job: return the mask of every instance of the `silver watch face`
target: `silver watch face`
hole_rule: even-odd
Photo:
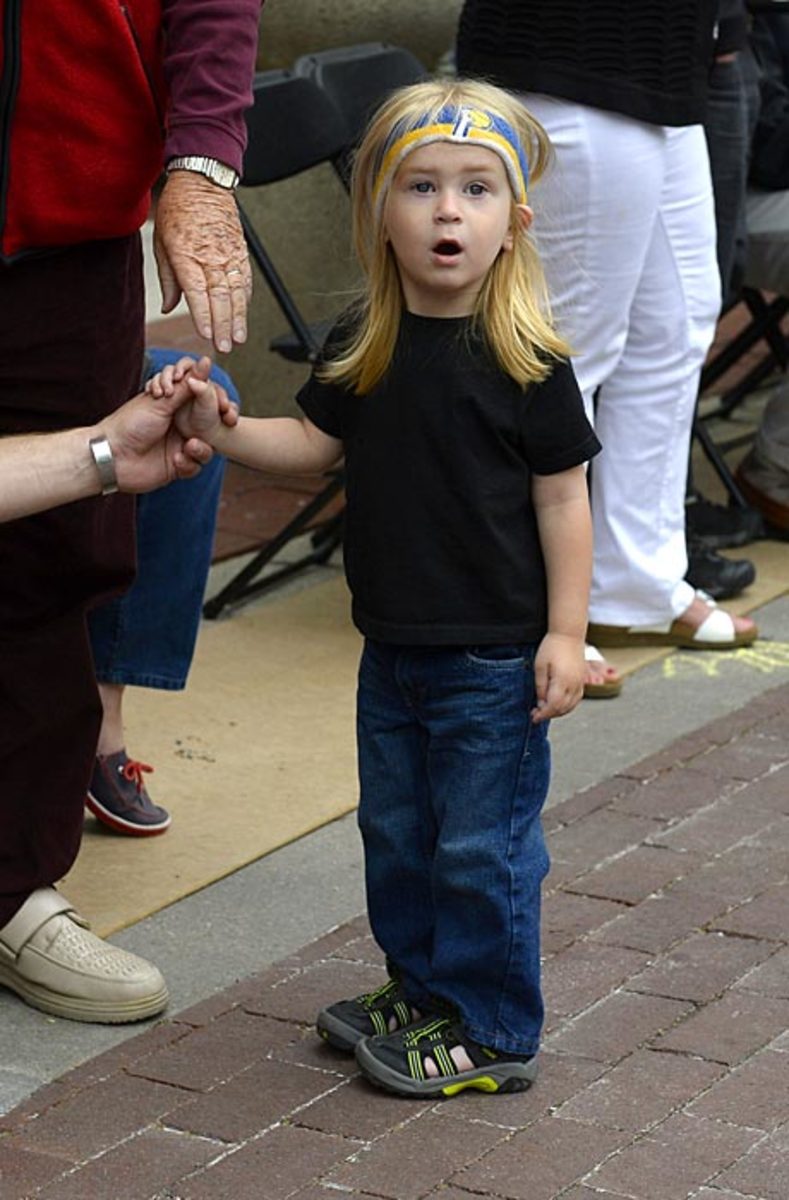
[[[232,168],[218,161],[210,161],[207,165],[205,172],[206,176],[219,185],[225,188],[231,189],[235,187],[238,181],[237,173]]]

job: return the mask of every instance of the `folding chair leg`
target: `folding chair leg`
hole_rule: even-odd
[[[698,441],[706,457],[715,471],[734,502],[740,507],[745,508],[749,506],[728,466],[706,427],[700,419],[696,418],[693,424],[693,435]]]
[[[322,509],[341,491],[344,485],[344,476],[341,471],[331,481],[294,519],[220,590],[216,596],[206,601],[203,607],[203,616],[208,619],[216,619],[227,605],[236,604],[268,589],[274,584],[308,566],[323,563],[342,539],[342,512],[329,520],[324,536],[313,540],[313,550],[292,563],[286,565],[257,582],[253,582],[269,562],[273,560],[286,544],[305,530]]]

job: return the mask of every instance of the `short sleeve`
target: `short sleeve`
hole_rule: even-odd
[[[348,397],[348,391],[341,386],[322,380],[319,376],[320,367],[331,358],[338,348],[347,342],[348,332],[348,318],[344,315],[334,326],[327,336],[324,346],[313,368],[309,378],[296,395],[296,402],[305,414],[323,433],[341,440],[344,435],[344,426],[343,417]]]
[[[546,475],[568,470],[589,460],[600,451],[601,446],[586,416],[582,397],[570,361],[558,359],[546,380],[531,387],[524,399],[521,415],[520,429],[524,454],[532,473]]]

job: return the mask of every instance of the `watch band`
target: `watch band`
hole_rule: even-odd
[[[166,171],[168,175],[175,170],[185,170],[201,174],[217,185],[228,190],[233,190],[239,183],[239,174],[231,167],[214,158],[203,156],[179,156],[169,160],[166,166]]]
[[[89,439],[89,447],[97,469],[101,485],[101,494],[105,496],[118,492],[119,488],[115,467],[112,449],[108,440],[105,436]]]

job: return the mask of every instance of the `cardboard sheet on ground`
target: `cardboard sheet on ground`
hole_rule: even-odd
[[[146,838],[122,838],[104,829],[87,813],[81,852],[62,890],[90,919],[95,932],[104,934],[126,926],[351,810],[357,801],[354,737],[355,674],[361,642],[350,621],[348,593],[341,579],[310,587],[255,609],[241,610],[230,618],[202,624],[189,683],[184,693],[128,688],[125,705],[128,750],[155,765],[155,775],[147,776],[152,796],[171,811],[172,826],[164,835]]]
[[[125,927],[353,809],[357,798],[354,740],[354,692],[360,640],[350,622],[348,593],[339,577],[216,622],[203,622],[188,688],[182,694],[129,688],[125,708],[129,750],[156,765],[150,781],[152,795],[172,812],[172,828],[162,836],[144,839],[118,838],[87,816],[81,853],[63,888],[68,896],[90,919],[100,935]],[[789,581],[789,543],[763,542],[746,548],[758,569],[757,583],[728,607],[742,614],[786,591]],[[663,649],[610,650],[610,660],[627,674],[672,652]]]

